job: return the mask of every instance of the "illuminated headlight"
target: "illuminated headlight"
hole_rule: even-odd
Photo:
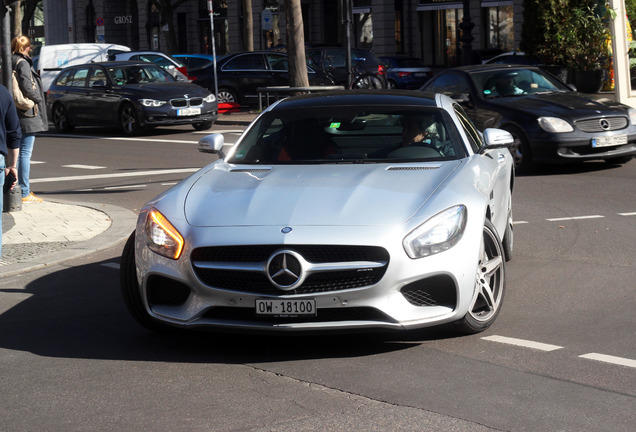
[[[166,101],[163,101],[151,99],[138,99],[139,103],[143,106],[150,107],[159,107],[167,103]]]
[[[636,109],[633,108],[629,108],[628,111],[630,122],[632,125],[636,125]]]
[[[463,205],[457,205],[443,211],[432,217],[408,234],[403,241],[403,246],[408,256],[413,259],[425,257],[445,251],[453,247],[461,238],[465,230],[467,217],[467,208]]]
[[[571,124],[564,120],[556,117],[540,117],[538,120],[540,127],[544,130],[551,133],[563,133],[572,132],[574,129]]]
[[[216,99],[214,95],[212,94],[209,95],[204,98],[204,100],[205,102],[210,103],[214,102]]]
[[[145,226],[147,245],[152,251],[158,254],[174,260],[178,259],[183,249],[184,243],[183,237],[169,221],[157,210],[153,208],[148,213]]]

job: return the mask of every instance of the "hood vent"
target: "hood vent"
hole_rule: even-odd
[[[230,172],[235,173],[263,173],[271,171],[271,168],[238,168],[236,169],[231,169]]]
[[[393,166],[388,168],[388,171],[410,171],[429,170],[434,170],[439,168],[439,166]]]

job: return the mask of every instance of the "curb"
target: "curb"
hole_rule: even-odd
[[[66,242],[67,246],[51,252],[38,253],[34,258],[22,262],[10,263],[6,266],[0,267],[0,279],[11,276],[53,266],[86,255],[107,249],[126,239],[136,227],[137,216],[133,211],[107,204],[81,203],[56,200],[52,202],[66,205],[86,207],[106,214],[111,221],[110,227],[103,232],[88,240],[73,242]]]

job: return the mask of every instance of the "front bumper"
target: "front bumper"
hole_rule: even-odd
[[[628,143],[620,145],[603,147],[592,147],[592,138],[597,137],[604,137],[620,135],[625,135],[625,132],[617,131],[591,134],[577,132],[560,134],[540,133],[531,140],[531,148],[533,160],[537,162],[573,162],[591,160],[601,160],[631,156],[636,156],[636,134],[631,134],[627,135]]]
[[[467,232],[459,243],[449,250],[423,259],[413,260],[407,257],[401,245],[401,236],[387,234],[378,237],[378,227],[343,228],[335,227],[299,227],[285,237],[279,227],[197,228],[196,235],[186,239],[186,248],[179,260],[174,261],[158,256],[147,249],[142,229],[137,226],[136,251],[139,282],[148,313],[159,321],[178,327],[254,331],[303,331],[381,329],[411,329],[448,323],[462,318],[467,312],[474,292],[477,258],[481,229],[476,236]],[[373,280],[367,284],[321,289],[282,291],[276,289],[262,290],[255,288],[262,285],[257,272],[237,278],[224,287],[213,286],[203,272],[195,271],[191,257],[194,250],[207,247],[211,244],[232,245],[236,239],[259,238],[263,243],[252,248],[269,247],[266,257],[280,250],[299,250],[304,254],[302,247],[308,244],[316,245],[320,248],[330,244],[317,242],[316,239],[339,239],[339,246],[360,245],[360,239],[376,238],[375,245],[363,244],[364,247],[380,247],[387,252],[386,265],[379,281]],[[292,316],[256,316],[256,299],[314,300],[318,314],[314,317]],[[265,272],[268,260],[251,256],[247,261],[255,261]],[[369,272],[368,268],[363,265],[352,271]],[[236,264],[239,270],[245,263]]]

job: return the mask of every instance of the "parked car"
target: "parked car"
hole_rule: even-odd
[[[306,56],[310,66],[330,78],[333,84],[342,85],[347,85],[346,54],[345,48],[341,47],[313,47],[306,50]],[[377,56],[371,50],[356,48],[351,48],[351,59],[352,65],[360,75],[367,74],[375,75],[383,81],[386,79],[385,72],[385,67]]]
[[[183,81],[189,80],[187,68],[184,64],[170,56],[160,52],[150,51],[132,51],[123,53],[116,54],[112,60],[121,61],[143,61],[157,64],[160,66],[178,80]]]
[[[461,333],[477,333],[489,327],[500,312],[506,284],[504,268],[513,246],[512,215],[513,160],[506,146],[513,141],[508,132],[492,129],[479,133],[459,106],[448,97],[403,90],[353,92],[341,90],[282,99],[265,110],[243,134],[226,156],[223,134],[210,134],[199,141],[199,150],[218,154],[218,159],[142,207],[135,230],[124,248],[120,267],[123,297],[130,313],[141,325],[157,331],[170,326],[188,329],[216,329],[277,332],[379,329],[407,330],[453,322]],[[427,128],[427,138],[412,141],[411,125]]]
[[[70,66],[83,64],[91,62],[101,62],[111,60],[115,54],[130,51],[129,47],[122,45],[98,43],[75,43],[73,44],[55,44],[42,46],[39,52],[37,62],[34,67],[40,74],[42,81],[42,88],[45,93],[48,89],[50,84],[60,72],[63,69]]]
[[[515,139],[513,154],[517,168],[528,171],[535,162],[578,162],[588,160],[603,160],[613,163],[626,163],[636,154],[636,110],[605,97],[598,98],[576,92],[537,66],[476,65],[445,70],[439,73],[421,88],[425,91],[444,93],[460,101],[478,128],[496,127],[509,131]]]
[[[487,60],[481,63],[488,64],[508,64],[529,65],[538,66],[542,64],[536,56],[527,55],[523,52],[519,51],[511,51],[496,56]]]
[[[176,54],[171,56],[186,66],[188,70],[198,68],[204,67],[210,63],[214,61],[214,56],[209,54]]]
[[[420,59],[412,57],[400,56],[384,56],[379,58],[385,67],[387,80],[387,84],[388,88],[412,89],[418,89],[433,76],[433,72],[431,68],[426,66]]]
[[[217,102],[215,96],[205,89],[190,83],[177,80],[156,64],[144,62],[105,62],[79,65],[64,69],[50,86],[46,99],[49,116],[57,130],[61,132],[71,132],[75,126],[118,126],[125,135],[134,135],[156,126],[190,124],[197,130],[207,130],[212,126],[218,115]]]
[[[250,52],[241,52],[227,55],[217,58],[217,75],[218,97],[219,103],[237,103],[245,105],[258,103],[257,87],[274,86],[289,86],[289,78],[287,54],[273,51],[254,51]],[[192,82],[208,89],[214,92],[214,64],[209,64],[203,68],[193,69],[189,72]],[[310,85],[318,85],[331,84],[331,82],[308,66],[308,76]]]

